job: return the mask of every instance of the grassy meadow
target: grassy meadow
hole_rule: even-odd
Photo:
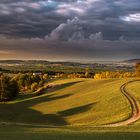
[[[105,79],[101,80],[85,79],[60,79],[56,80],[49,81],[50,84],[58,85],[52,89],[49,89],[44,95],[34,97],[32,94],[23,95],[19,96],[16,100],[10,102],[4,103],[0,103],[0,122],[13,122],[13,125],[9,124],[5,125],[4,123],[0,125],[0,135],[2,140],[6,140],[10,138],[10,140],[19,139],[19,140],[30,139],[36,140],[41,139],[41,140],[46,139],[48,140],[61,139],[69,140],[74,139],[93,139],[101,140],[99,139],[115,140],[120,139],[125,140],[134,139],[138,139],[140,135],[138,132],[140,132],[140,121],[138,121],[132,125],[123,127],[111,128],[95,127],[105,124],[109,124],[125,120],[130,117],[131,113],[131,108],[129,103],[125,96],[120,92],[120,85],[132,79]],[[136,82],[128,85],[128,90],[132,92],[138,101],[140,97],[139,93],[140,87],[140,82]],[[30,126],[16,126],[16,123],[30,123]],[[37,124],[47,125],[45,128],[37,126]]]
[[[139,132],[128,132],[123,130],[122,133],[120,130],[106,129],[99,129],[77,128],[44,128],[32,127],[28,127],[10,126],[0,126],[0,134],[1,140],[28,140],[26,139],[35,140],[139,140],[140,134]]]

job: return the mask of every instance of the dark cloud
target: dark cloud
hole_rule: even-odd
[[[78,60],[76,59],[95,60],[118,60],[127,58],[127,59],[140,56],[139,55],[140,49],[140,41],[129,41],[121,40],[115,41],[103,40],[101,37],[101,33],[98,33],[91,36],[94,36],[88,39],[82,39],[78,41],[76,40],[69,41],[69,42],[65,41],[61,41],[55,40],[51,41],[46,39],[32,38],[34,39],[23,39],[23,38],[18,40],[16,39],[8,39],[4,37],[1,37],[0,40],[2,40],[2,43],[0,43],[1,48],[0,52],[0,56],[4,55],[7,56],[7,60],[9,58],[15,59],[13,58],[24,58],[29,59],[33,58],[37,59],[62,60],[69,60],[73,59]]]
[[[83,29],[87,34],[99,32],[101,31],[104,35],[105,39],[112,39],[116,40],[122,35],[126,36],[131,37],[130,33],[134,34],[132,38],[138,38],[140,34],[140,29],[139,25],[135,25],[135,23],[129,23],[122,18],[126,18],[131,14],[135,14],[140,12],[140,2],[137,0],[127,0],[129,1],[124,0],[118,1],[120,0],[111,1],[113,0],[89,0],[85,1],[71,0],[63,1],[65,0],[29,0],[23,0],[19,1],[13,0],[5,0],[0,2],[0,33],[14,37],[14,36],[21,37],[43,37],[51,32],[55,28],[62,23],[66,22],[67,19],[71,19],[76,16],[83,21]]]
[[[11,51],[11,56],[16,52],[20,53],[19,54],[28,52],[30,56],[35,57],[36,56],[42,56],[42,58],[47,58],[56,56],[59,58],[67,58],[78,58],[85,57],[89,59],[95,58],[96,59],[104,58],[109,59],[113,58],[119,59],[131,57],[138,57],[140,54],[139,44],[140,34],[140,1],[138,0],[19,0],[0,0],[0,35],[2,36],[0,39],[0,52],[1,56],[10,56]]]

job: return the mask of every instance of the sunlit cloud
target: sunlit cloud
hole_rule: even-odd
[[[0,50],[0,54],[2,55],[11,54],[11,51]]]
[[[127,22],[134,22],[138,23],[136,22],[140,23],[140,13],[135,13],[137,14],[130,14],[127,16],[121,16],[120,19]]]
[[[56,12],[57,13],[64,15],[69,15],[74,13],[78,15],[82,15],[86,14],[87,10],[93,6],[94,8],[93,4],[96,2],[101,1],[99,0],[87,0],[85,1],[81,0],[77,0],[77,1],[66,3],[59,3],[57,7]]]

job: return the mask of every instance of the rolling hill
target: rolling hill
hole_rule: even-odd
[[[135,64],[140,62],[140,59],[129,59],[131,60],[127,60],[123,61],[124,63]]]
[[[113,123],[127,119],[131,115],[131,110],[129,102],[125,98],[120,91],[120,86],[128,80],[124,79],[113,79],[103,80],[81,79],[67,79],[63,80],[59,80],[53,81],[53,84],[60,85],[49,91],[47,91],[44,95],[36,97],[29,97],[29,95],[24,95],[24,98],[20,98],[15,101],[8,103],[1,103],[0,106],[1,113],[0,114],[0,120],[2,121],[26,123],[40,124],[51,125],[81,125],[93,126]]]
[[[131,117],[132,110],[130,102],[126,98],[121,92],[120,89],[121,85],[133,79],[109,79],[103,80],[81,79],[64,79],[60,80],[56,80],[48,81],[52,84],[57,85],[52,89],[48,90],[44,95],[34,97],[33,94],[21,95],[14,101],[6,103],[0,103],[0,135],[2,140],[13,140],[17,139],[24,140],[28,139],[37,140],[45,139],[52,140],[67,140],[78,139],[83,140],[87,139],[90,140],[94,139],[97,140],[101,139],[114,140],[134,140],[138,140],[140,136],[140,122],[139,120],[131,125],[118,127],[103,127],[102,125],[122,122],[126,120]],[[139,80],[128,85],[127,86],[127,91],[131,93],[134,98],[140,103],[140,99],[139,90],[140,92]]]

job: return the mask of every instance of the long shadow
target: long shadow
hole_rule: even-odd
[[[25,101],[12,104],[0,103],[0,121],[20,122],[27,123],[34,123],[43,124],[60,125],[65,125],[69,123],[65,120],[66,113],[67,115],[67,116],[75,113],[79,113],[82,112],[78,110],[80,110],[85,111],[89,109],[90,105],[84,106],[80,108],[69,110],[64,112],[60,112],[55,114],[42,114],[41,112],[31,109],[32,106],[37,104],[39,103],[52,101],[69,97],[70,96],[74,94],[67,94],[59,96],[56,96],[56,93],[54,98],[53,96],[54,94],[47,95],[46,93],[46,96],[42,96]],[[66,87],[71,86],[77,83],[82,82],[80,81],[78,82],[74,82],[68,83],[61,85],[62,86],[55,89],[55,90],[59,90]],[[71,112],[72,110],[72,113],[67,113],[70,112]],[[83,109],[84,108],[86,109]]]
[[[22,101],[36,96],[36,95],[31,93],[30,95],[30,93],[28,94],[22,93],[18,95],[19,96],[15,98],[12,100],[17,100],[22,102]]]
[[[12,106],[4,104],[0,106],[0,111],[1,109],[0,116],[0,120],[4,121],[13,122],[20,122],[32,124],[32,123],[35,124],[52,125],[59,126],[68,125],[69,123],[67,122],[65,117],[67,117],[75,114],[79,114],[87,111],[97,103],[92,103],[94,104],[88,104],[83,106],[77,107],[70,109],[59,112],[58,112],[55,114],[42,114],[41,112],[30,109],[32,108],[27,108],[21,107],[17,109],[17,106],[15,105]]]
[[[74,85],[85,81],[75,81],[77,82],[73,82],[65,83],[59,86],[57,86],[50,90],[49,93],[53,92],[66,88]]]
[[[63,117],[61,115],[57,114],[42,114],[41,112],[31,109],[32,105],[35,105],[36,103],[40,103],[44,101],[45,102],[49,101],[56,100],[64,98],[71,96],[71,94],[69,94],[65,95],[56,97],[52,97],[48,95],[48,96],[40,98],[41,102],[39,102],[39,100],[28,101],[23,103],[9,104],[0,104],[0,121],[3,120],[1,121],[15,122],[32,123],[52,125],[66,125],[67,123]],[[29,102],[31,103],[28,103]],[[46,107],[47,109],[47,106]]]
[[[30,107],[37,104],[45,102],[48,102],[61,99],[69,97],[73,95],[74,94],[67,94],[59,96],[55,96],[55,97],[52,96],[57,94],[50,94],[52,95],[48,95],[33,99],[28,101],[28,100],[23,102],[19,102],[14,105],[19,107],[20,106],[21,108],[25,107],[23,108],[27,107]]]
[[[74,94],[67,94],[59,96],[56,96],[57,95],[57,94],[51,94],[52,92],[59,91],[60,90],[76,84],[84,81],[77,81],[79,82],[74,82],[62,84],[62,85],[55,88],[48,92],[50,93],[47,95],[47,92],[45,97],[44,95],[39,97],[39,96],[36,98],[31,98],[31,100],[27,100],[16,103],[16,105],[22,105],[28,107],[28,106],[32,106],[36,104],[44,102],[51,101],[64,98],[68,97]],[[54,96],[56,97],[51,97],[54,95],[56,95]]]
[[[63,89],[69,86],[71,86],[77,83],[81,82],[83,81],[78,81],[80,82],[76,82],[66,83],[59,86],[57,86],[51,89],[51,88],[46,89],[45,92],[49,91],[47,90],[50,89],[49,92],[49,93],[57,91],[61,89]],[[17,96],[19,97],[17,97],[13,100],[17,100],[22,102],[25,100],[33,97],[36,97],[37,95],[33,93],[29,93],[25,94],[26,93],[22,93]],[[54,81],[55,81],[55,80],[54,79]],[[52,82],[52,81],[51,80],[51,82]],[[23,101],[22,101],[22,100],[23,100]]]
[[[77,107],[70,109],[58,112],[58,114],[59,114],[64,117],[70,116],[76,114],[82,113],[87,111],[93,107],[93,105],[97,104],[96,103],[92,103],[90,104],[85,105],[78,107]]]

